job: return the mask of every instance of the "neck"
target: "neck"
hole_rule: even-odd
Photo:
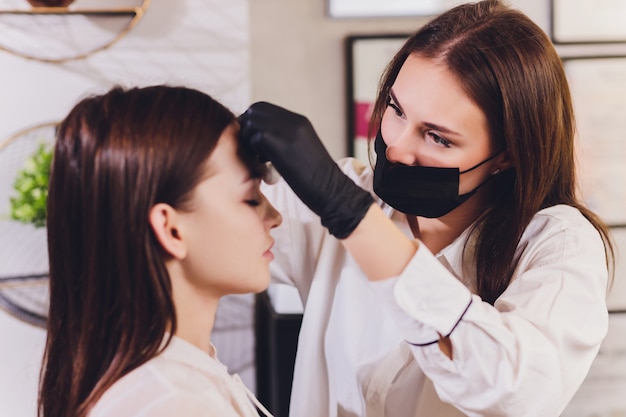
[[[211,294],[207,294],[196,287],[174,268],[169,268],[172,285],[172,289],[177,321],[175,335],[196,346],[206,352],[211,353],[211,334],[220,297]]]
[[[414,217],[408,221],[415,237],[421,240],[432,253],[436,254],[449,245],[480,217],[484,211],[484,206],[482,203],[482,189],[454,210],[444,216],[437,218]]]

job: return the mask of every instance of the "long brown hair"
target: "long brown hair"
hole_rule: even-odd
[[[369,127],[369,137],[373,137],[380,127],[391,87],[408,56],[415,53],[443,64],[454,74],[468,95],[482,110],[487,118],[491,138],[497,148],[506,148],[513,167],[495,177],[490,185],[491,205],[473,229],[478,234],[476,257],[478,295],[492,305],[508,286],[515,267],[515,252],[522,235],[534,215],[541,209],[558,204],[566,204],[577,208],[596,227],[604,242],[609,270],[613,271],[614,253],[610,232],[597,216],[581,204],[577,196],[574,143],[575,121],[571,97],[562,62],[546,34],[524,14],[508,7],[497,0],[487,0],[476,3],[460,5],[435,18],[411,36],[390,62],[382,78]]]
[[[106,390],[121,377],[159,353],[170,342],[163,343],[166,333],[175,333],[176,321],[169,277],[164,262],[166,256],[149,226],[149,210],[155,203],[164,202],[176,208],[184,206],[196,184],[201,180],[204,167],[222,132],[236,118],[229,110],[204,93],[183,87],[155,86],[127,90],[117,87],[105,94],[86,98],[77,104],[59,125],[49,186],[47,220],[50,275],[50,304],[45,352],[40,388],[38,414],[43,417],[84,417]]]

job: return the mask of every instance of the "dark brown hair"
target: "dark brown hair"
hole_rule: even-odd
[[[574,144],[575,122],[571,97],[562,62],[547,35],[524,14],[508,7],[497,0],[488,0],[458,6],[435,18],[411,36],[390,62],[382,78],[369,127],[369,137],[373,137],[379,129],[392,85],[407,57],[412,54],[435,60],[448,68],[457,78],[467,94],[484,112],[495,148],[505,148],[510,156],[512,168],[495,177],[489,187],[491,205],[475,226],[474,232],[478,234],[476,256],[478,294],[492,305],[508,286],[515,267],[515,251],[523,233],[533,216],[541,209],[558,204],[570,205],[580,210],[599,232],[605,244],[608,267],[613,270],[614,254],[610,231],[597,216],[581,204],[577,197]]]
[[[49,186],[47,223],[50,273],[50,303],[47,338],[39,395],[39,417],[83,417],[114,382],[161,351],[166,333],[173,334],[177,327],[169,277],[164,262],[166,255],[155,237],[149,224],[149,211],[156,203],[163,202],[175,208],[184,207],[192,191],[202,178],[206,163],[224,129],[235,121],[234,114],[210,97],[196,90],[180,87],[155,86],[129,89],[115,88],[105,94],[84,99],[75,106],[59,126]]]

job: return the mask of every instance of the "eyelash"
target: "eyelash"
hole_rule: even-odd
[[[452,143],[444,138],[443,138],[432,132],[427,132],[428,135],[431,136],[431,137],[435,143],[439,144],[447,148],[450,148]]]
[[[451,142],[432,132],[426,132],[433,140],[436,143],[447,148],[450,148],[452,144]],[[399,106],[394,103],[392,98],[390,95],[387,99],[387,106],[392,108],[398,117],[402,117],[403,113]]]
[[[401,117],[403,114],[402,110],[393,102],[391,97],[388,97],[387,102],[387,106],[392,108],[397,116]]]
[[[255,199],[249,199],[244,201],[247,204],[252,207],[258,207],[260,205],[260,201]]]

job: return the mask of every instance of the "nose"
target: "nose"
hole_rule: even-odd
[[[269,229],[272,229],[279,226],[282,222],[282,216],[266,198],[264,195],[262,197],[264,210],[263,214],[263,218],[265,223]]]
[[[412,166],[415,165],[419,165],[418,161],[417,146],[417,140],[407,132],[402,132],[399,136],[393,138],[387,142],[386,157],[388,161],[395,163]]]

